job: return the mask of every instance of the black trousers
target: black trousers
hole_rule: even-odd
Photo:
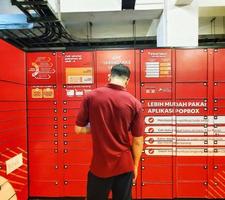
[[[112,191],[112,196],[113,200],[131,200],[132,181],[133,177],[133,172],[130,172],[108,178],[101,178],[96,176],[89,171],[88,175],[87,194],[87,200],[107,200],[109,195],[110,191]]]

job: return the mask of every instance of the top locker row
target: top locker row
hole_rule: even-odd
[[[71,85],[75,84],[79,85],[88,84],[97,84],[97,87],[102,85],[107,82],[107,75],[110,71],[110,67],[115,64],[122,63],[131,68],[133,75],[130,82],[133,83],[136,75],[140,68],[140,83],[151,82],[172,82],[174,77],[176,82],[203,82],[207,83],[208,79],[208,75],[209,54],[213,52],[214,76],[214,82],[225,82],[225,72],[223,69],[225,62],[225,49],[215,49],[210,51],[207,49],[159,49],[130,50],[110,50],[98,51],[76,52],[45,52],[27,53],[27,71],[28,77],[27,81],[28,85],[55,85],[60,82],[67,85]],[[131,91],[133,87],[134,86],[130,86]]]

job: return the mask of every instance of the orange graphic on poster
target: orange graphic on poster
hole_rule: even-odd
[[[93,69],[90,67],[81,67],[77,68],[67,68],[65,69],[66,79],[66,83],[69,84],[92,84],[93,82]]]
[[[47,88],[43,89],[43,98],[54,98],[54,89],[52,88]]]
[[[32,98],[42,98],[42,89],[37,88],[33,88],[32,91]]]

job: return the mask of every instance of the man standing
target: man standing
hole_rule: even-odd
[[[91,129],[93,144],[93,155],[89,173],[88,173],[87,196],[87,200],[107,200],[110,191],[112,190],[113,200],[130,200],[131,196],[132,182],[135,182],[137,177],[139,161],[143,147],[143,123],[141,103],[125,90],[126,87],[129,81],[130,73],[129,68],[121,64],[119,64],[112,67],[110,76],[109,77],[109,84],[105,87],[95,89],[84,97],[76,122],[75,131],[78,134],[87,133]],[[129,135],[129,130],[133,136],[133,140],[131,145]],[[90,128],[86,126],[90,123]]]

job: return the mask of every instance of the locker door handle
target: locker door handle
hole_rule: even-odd
[[[68,149],[64,149],[64,153],[68,153]]]
[[[141,169],[144,170],[145,168],[143,165]]]
[[[144,183],[140,184],[143,186],[146,184]]]
[[[55,101],[52,103],[55,105],[58,103]]]
[[[216,165],[215,164],[214,169],[218,169],[218,166]]]
[[[54,136],[57,137],[59,135],[56,133],[54,133]]]
[[[55,169],[58,169],[58,166],[56,164]]]
[[[54,109],[54,113],[57,113],[57,109]]]
[[[206,140],[205,139],[204,144],[208,144],[208,141]]]
[[[217,82],[214,82],[214,86],[217,86]]]
[[[64,137],[67,137],[68,134],[66,133],[64,133]]]
[[[68,141],[64,141],[64,145],[67,145],[68,143]]]
[[[68,185],[68,181],[64,181],[64,184],[67,185]]]
[[[68,169],[68,165],[64,165],[64,169]]]
[[[58,125],[54,125],[54,129],[57,129],[58,127]]]
[[[142,158],[141,160],[144,161],[146,159]]]
[[[63,104],[66,105],[67,103],[67,101],[63,101]]]
[[[219,109],[216,107],[214,107],[214,111],[217,111]]]
[[[54,149],[54,153],[58,153],[58,149]]]
[[[217,103],[219,101],[216,99],[214,99],[214,103]]]
[[[216,116],[214,116],[214,119],[218,119],[218,117]]]
[[[63,128],[66,129],[67,129],[67,125],[64,125]]]
[[[56,180],[55,185],[58,185],[58,182]]]
[[[214,149],[214,152],[217,153],[218,151],[218,149]]]
[[[214,140],[214,144],[217,144],[219,142],[216,140]]]
[[[63,112],[66,113],[67,113],[67,109],[63,109]]]
[[[57,121],[57,117],[54,117],[54,121]]]
[[[217,186],[218,186],[218,182],[215,182],[214,185]]]
[[[203,85],[206,86],[207,86],[207,82],[204,82]]]
[[[136,186],[135,182],[134,184],[133,182],[132,186]]]
[[[204,149],[204,152],[208,152],[208,149]]]
[[[208,169],[208,166],[206,165],[202,168],[207,169]]]
[[[54,141],[54,144],[57,145],[58,143],[58,141]]]
[[[63,117],[63,120],[66,121],[67,121],[67,117]]]
[[[203,183],[205,186],[209,184],[206,182]]]

